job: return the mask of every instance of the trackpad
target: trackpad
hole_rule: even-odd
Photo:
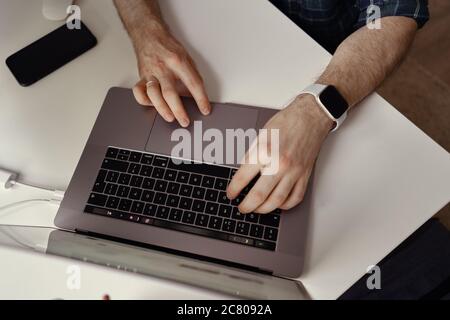
[[[193,100],[185,98],[183,102],[190,117],[191,121],[189,128],[183,128],[176,122],[168,123],[158,115],[155,120],[145,150],[151,152],[168,155],[172,155],[172,150],[178,150],[173,154],[180,155],[179,149],[187,150],[190,147],[190,152],[184,152],[182,157],[199,161],[205,161],[209,162],[203,155],[210,154],[212,149],[216,149],[212,153],[214,157],[221,147],[223,157],[216,157],[216,159],[223,158],[224,161],[211,161],[216,163],[234,165],[238,164],[239,151],[236,150],[238,142],[234,141],[235,146],[231,146],[234,151],[235,159],[234,163],[225,162],[226,152],[230,153],[230,144],[233,141],[227,141],[227,129],[243,129],[244,131],[256,128],[258,116],[258,110],[254,108],[242,107],[235,105],[217,103],[212,105],[212,111],[210,115],[204,116],[201,114]],[[253,139],[249,136],[245,142],[246,150]],[[221,136],[222,142],[215,140]]]

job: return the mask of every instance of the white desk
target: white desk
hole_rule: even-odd
[[[450,155],[418,129],[375,93],[360,105],[338,133],[329,137],[320,155],[314,180],[312,219],[310,227],[306,271],[300,279],[313,298],[335,299],[365,273],[367,266],[375,264],[450,200]],[[80,1],[82,18],[98,38],[98,46],[48,77],[28,88],[19,87],[4,64],[0,64],[0,166],[19,171],[26,181],[61,188],[67,186],[109,86],[133,86],[137,76],[134,56],[130,43],[110,0]],[[163,12],[175,34],[189,49],[203,74],[211,100],[278,107],[318,76],[331,57],[268,2],[256,0],[239,1],[161,0]],[[0,2],[0,56],[2,60],[31,41],[56,28],[59,24],[45,20],[40,13],[40,1],[21,0]],[[34,206],[30,204],[22,215],[20,208],[0,212],[0,223],[50,223],[57,209],[45,204]],[[19,187],[16,191],[0,192],[0,206],[21,198],[34,197],[34,191]]]

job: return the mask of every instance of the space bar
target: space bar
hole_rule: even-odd
[[[210,230],[194,227],[187,225],[177,223],[173,223],[169,221],[163,220],[154,219],[153,221],[153,225],[156,226],[170,229],[194,234],[213,238],[229,241],[229,235],[225,234],[226,233],[217,232]]]

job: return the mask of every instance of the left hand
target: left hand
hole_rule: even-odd
[[[270,175],[261,175],[239,206],[239,211],[243,213],[269,213],[278,208],[287,210],[297,205],[302,201],[311,172],[321,147],[333,124],[332,120],[321,110],[314,98],[309,95],[303,95],[295,99],[291,104],[271,118],[267,123],[264,128],[269,130],[270,137],[270,129],[279,129],[279,163],[278,170]],[[259,174],[264,166],[260,163],[250,164],[245,161],[233,177],[227,189],[227,196],[231,199],[235,199],[254,177]],[[266,145],[271,143],[258,137],[257,144],[265,143],[267,149],[271,147]],[[250,157],[250,152],[256,152],[251,149],[246,153],[246,159]]]

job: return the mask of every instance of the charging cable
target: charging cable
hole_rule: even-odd
[[[38,199],[44,201],[48,201],[51,203],[59,205],[63,198],[65,192],[61,190],[47,188],[30,184],[23,183],[17,181],[18,175],[19,174],[0,168],[0,189],[6,189],[4,190],[10,189],[14,186],[20,186],[32,188],[48,192],[52,194],[48,199]]]

